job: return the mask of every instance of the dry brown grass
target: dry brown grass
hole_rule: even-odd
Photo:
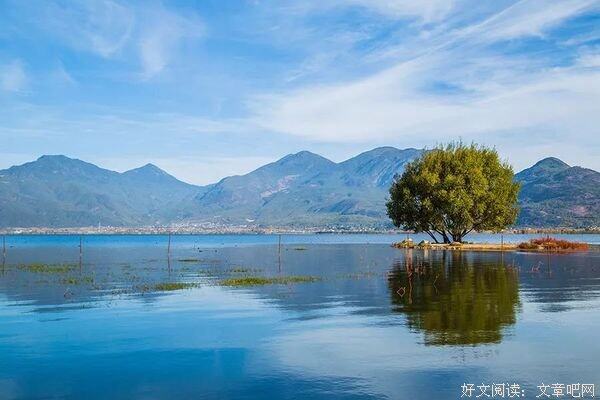
[[[586,243],[577,242],[559,239],[548,237],[544,238],[531,239],[527,242],[523,242],[518,245],[518,249],[531,250],[558,251],[585,251],[589,249],[589,245]]]

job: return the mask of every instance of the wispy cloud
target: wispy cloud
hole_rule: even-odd
[[[415,18],[423,22],[430,22],[439,20],[443,18],[454,8],[456,1],[452,0],[423,0],[417,1],[395,0],[337,0],[325,1],[308,0],[300,2],[283,2],[278,5],[284,7],[288,12],[299,13],[312,13],[327,10],[354,7],[360,8],[364,11],[368,11],[390,18]]]
[[[489,18],[481,23],[465,29],[464,33],[470,35],[477,35],[479,39],[494,40],[508,40],[524,36],[540,36],[546,30],[576,15],[589,9],[598,9],[600,5],[597,0],[565,0],[561,1],[543,0],[521,0]]]
[[[79,50],[92,52],[103,57],[111,57],[123,49],[129,40],[137,22],[134,10],[117,2],[108,0],[90,0],[83,2],[49,1],[42,4],[34,17],[40,28],[58,37],[63,41]]]
[[[451,0],[426,0],[416,1],[394,0],[349,0],[344,4],[355,4],[388,16],[396,18],[407,17],[415,17],[419,18],[425,22],[430,22],[439,20],[443,18],[452,10],[455,5],[455,1]]]
[[[600,110],[600,71],[597,63],[598,49],[591,49],[575,63],[557,66],[533,55],[505,52],[496,46],[497,42],[541,34],[598,5],[595,1],[576,0],[561,2],[542,2],[522,1],[470,25],[436,32],[434,36],[415,41],[394,55],[401,59],[395,65],[360,78],[326,84],[311,85],[257,96],[248,104],[254,115],[252,121],[268,130],[299,136],[314,141],[333,142],[352,141],[365,143],[399,141],[406,143],[427,140],[432,143],[458,137],[471,138],[493,144],[508,132],[527,134],[538,132],[537,142],[560,132],[563,140],[592,139],[599,136],[598,117]]]
[[[12,92],[18,92],[24,89],[24,88],[27,83],[27,76],[23,66],[23,63],[19,60],[14,60],[4,65],[0,65],[0,87],[3,91]]]
[[[13,3],[14,8],[20,10],[20,14],[28,17],[27,22],[31,25],[23,28],[40,30],[59,39],[60,43],[78,51],[90,53],[106,59],[116,59],[128,62],[132,54],[139,59],[141,77],[147,79],[161,72],[177,55],[178,48],[181,41],[188,38],[199,39],[204,31],[204,26],[199,17],[193,11],[185,15],[166,8],[159,2],[152,1],[139,3],[108,0],[90,0],[82,2],[75,2],[60,0],[52,0],[40,4],[38,8],[28,8],[23,4]]]
[[[85,1],[51,0],[35,3],[8,0],[0,17],[0,134],[8,154],[63,152],[84,157],[94,153],[99,158],[182,160],[198,166],[197,158],[255,157],[269,159],[306,148],[337,159],[377,145],[428,146],[460,137],[499,146],[518,166],[526,166],[534,156],[556,155],[572,162],[599,151],[600,58],[598,19],[600,4],[599,0],[507,0],[488,2],[473,0],[346,0],[187,2],[100,0]],[[222,162],[216,174],[236,173]],[[594,156],[587,156],[589,166],[600,167]],[[523,146],[522,135],[527,135],[529,145]]]
[[[144,27],[140,29],[138,47],[139,45],[139,54],[142,67],[142,77],[147,79],[162,71],[168,64],[177,51],[181,41],[185,39],[195,39],[201,37],[204,32],[204,26],[198,17],[194,16],[190,17],[186,17],[166,10],[161,7],[148,10],[143,12],[146,23]]]

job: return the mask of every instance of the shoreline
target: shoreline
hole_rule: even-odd
[[[521,250],[516,243],[505,243],[501,244],[491,243],[475,243],[453,244],[434,243],[425,245],[415,245],[412,247],[402,245],[402,243],[394,243],[392,246],[399,249],[412,249],[444,251],[446,250],[457,251],[514,251]]]
[[[390,229],[364,228],[364,229],[311,227],[299,228],[231,226],[207,227],[158,226],[153,227],[70,227],[66,228],[30,227],[0,228],[0,235],[15,236],[54,235],[141,235],[260,235],[289,234],[371,234],[410,235],[415,235],[415,232]],[[481,234],[515,235],[525,234],[600,234],[600,228],[558,228],[518,228],[497,232],[475,232]]]

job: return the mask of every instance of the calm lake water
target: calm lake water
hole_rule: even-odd
[[[404,235],[283,235],[280,252],[277,236],[254,235],[210,235],[202,236],[173,236],[168,258],[166,236],[84,236],[81,259],[78,236],[8,236],[6,257],[0,270],[0,399],[70,398],[75,399],[214,399],[237,398],[344,399],[372,398],[445,400],[461,398],[461,384],[519,383],[525,398],[536,399],[541,384],[594,384],[600,392],[600,253],[594,245],[589,252],[553,255],[521,252],[454,252],[393,249],[390,244]],[[226,286],[233,279],[246,277],[277,278],[272,284],[253,286]],[[600,245],[600,235],[568,235],[572,239]],[[468,240],[498,242],[500,236],[472,235]],[[531,236],[504,235],[505,242],[523,241]],[[294,275],[308,282],[281,284]]]

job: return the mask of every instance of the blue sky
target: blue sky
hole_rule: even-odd
[[[43,154],[65,154],[120,171],[152,162],[185,181],[204,184],[228,175],[244,173],[291,152],[310,150],[337,161],[378,146],[429,147],[452,140],[475,141],[493,146],[519,170],[546,156],[556,156],[567,162],[600,170],[600,0],[510,1],[397,0],[205,1],[17,1],[0,0],[0,168],[32,160]]]

